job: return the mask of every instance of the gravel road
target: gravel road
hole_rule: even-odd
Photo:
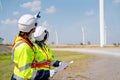
[[[71,72],[64,74],[63,72],[62,76],[57,75],[55,79],[56,80],[120,80],[120,48],[102,48],[98,49],[100,48],[95,49],[97,48],[93,49],[94,48],[90,49],[83,49],[79,48],[81,49],[71,48],[73,49],[69,48],[71,49],[68,48],[64,49],[60,48],[58,49],[52,49],[55,50],[60,50],[69,51],[84,52],[94,54],[95,56],[94,58],[88,61],[88,69],[84,71],[79,71],[78,69],[78,72]],[[58,78],[61,77],[61,79]]]
[[[86,72],[80,73],[80,74],[85,76],[89,78],[91,80],[120,80],[120,57],[119,56],[117,57],[118,56],[104,55],[96,55],[96,57],[92,60],[89,62],[88,66],[89,66],[88,70],[84,71]]]

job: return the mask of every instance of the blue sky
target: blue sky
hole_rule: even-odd
[[[81,27],[83,27],[85,31],[85,40],[86,44],[89,40],[91,43],[92,44],[99,44],[100,42],[100,37],[99,39],[100,33],[99,28],[99,0],[0,0],[0,37],[4,38],[4,43],[12,43],[13,40],[15,36],[18,32],[17,22],[20,17],[24,14],[32,14],[34,15],[41,11],[41,19],[39,19],[39,25],[42,25],[47,26],[48,29],[50,33],[50,37],[49,38],[48,43],[54,42],[56,41],[55,32],[57,32],[58,38],[58,43],[61,44],[80,44],[82,41],[82,32]],[[107,42],[107,44],[119,43],[120,41],[120,0],[104,0],[105,12],[105,18],[106,32],[107,38],[106,36]]]

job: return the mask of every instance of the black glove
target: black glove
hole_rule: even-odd
[[[57,60],[56,61],[53,65],[54,67],[58,67],[60,62],[62,62]]]

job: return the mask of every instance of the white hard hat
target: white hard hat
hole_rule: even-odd
[[[47,28],[39,26],[39,27],[36,28],[34,34],[34,36],[35,40],[42,41],[43,40],[45,36],[48,32],[46,32],[47,30]]]
[[[35,28],[35,24],[37,23],[37,18],[35,16],[28,14],[24,15],[18,20],[18,25],[19,31],[28,32],[32,29]]]

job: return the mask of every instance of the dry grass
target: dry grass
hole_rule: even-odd
[[[100,48],[100,45],[50,45],[51,48]],[[107,46],[104,46],[104,48],[120,48],[120,46],[109,45],[105,45]]]
[[[54,54],[56,59],[58,59],[64,61],[69,61],[74,60],[74,63],[72,64],[71,65],[68,69],[66,69],[67,72],[72,71],[74,72],[78,70],[77,69],[80,71],[82,71],[86,69],[87,67],[87,61],[86,60],[92,57],[92,56],[88,54],[79,53],[64,51],[53,51]],[[3,80],[10,80],[11,74],[12,76],[13,68],[14,65],[11,59],[11,53],[0,53],[0,78]]]

